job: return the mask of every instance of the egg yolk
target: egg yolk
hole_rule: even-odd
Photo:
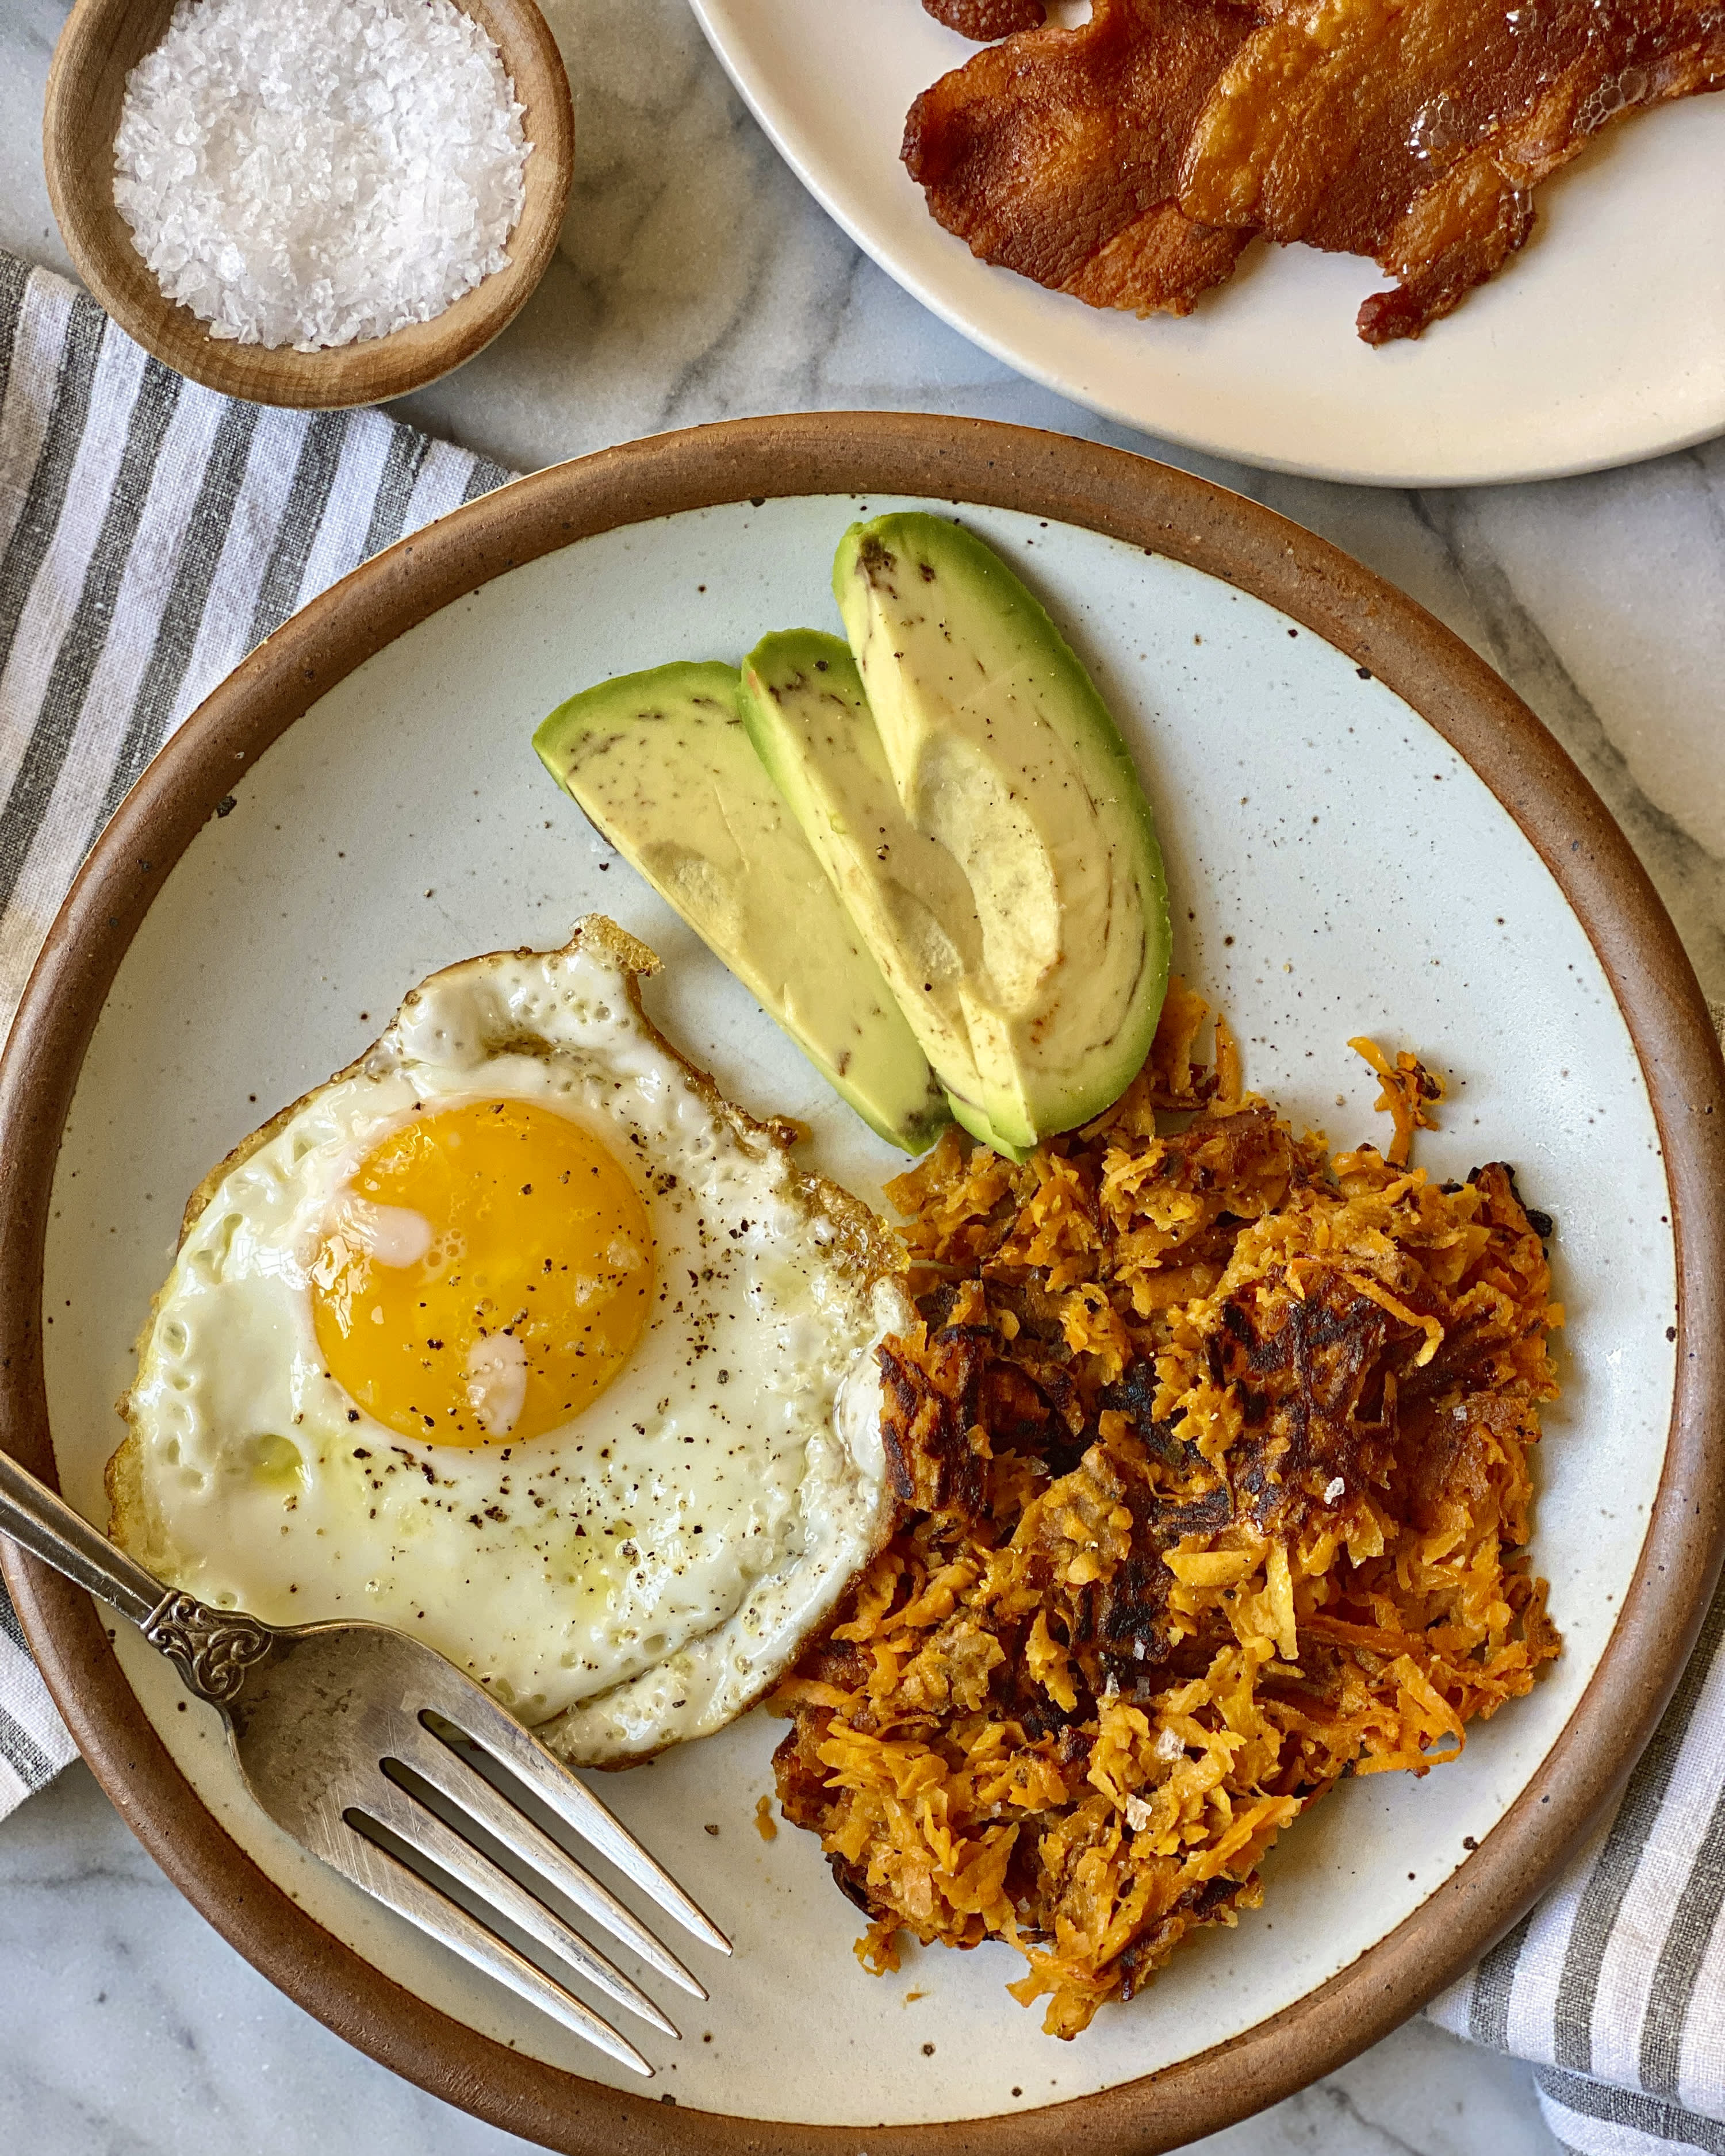
[[[484,1101],[417,1115],[367,1152],[338,1199],[311,1271],[316,1334],[328,1371],[358,1406],[398,1434],[426,1442],[468,1447],[529,1440],[570,1421],[598,1396],[626,1362],[645,1323],[654,1276],[654,1242],[646,1210],[628,1173],[598,1139],[571,1119],[527,1101]]]

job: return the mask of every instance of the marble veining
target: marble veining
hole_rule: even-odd
[[[926,314],[851,245],[806,196],[742,109],[680,0],[543,0],[575,86],[578,169],[559,253],[543,286],[507,335],[468,367],[401,406],[404,416],[518,467],[532,467],[641,434],[737,414],[804,408],[911,408],[1013,419],[1163,456],[1266,503],[1355,554],[1420,600],[1498,668],[1553,730],[1622,822],[1676,921],[1711,996],[1725,999],[1725,440],[1621,471],[1517,488],[1411,491],[1347,487],[1252,471],[1131,434],[1019,378]],[[526,2145],[452,2111],[370,2064],[277,1995],[182,1901],[78,1767],[0,1827],[0,2146],[45,2156],[487,2156]],[[1204,2145],[1219,2155],[1553,2156],[1526,2070],[1414,2023],[1319,2086]],[[41,93],[66,0],[0,0],[0,245],[67,270],[39,167]]]

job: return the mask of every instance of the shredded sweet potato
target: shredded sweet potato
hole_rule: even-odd
[[[1538,1404],[1555,1396],[1544,1219],[1530,1219],[1503,1164],[1444,1187],[1367,1147],[1333,1157],[1238,1090],[1238,1058],[1224,1034],[1211,1070],[1192,1059],[1204,1006],[1176,983],[1147,1068],[1109,1114],[1015,1166],[953,1134],[893,1188],[916,1263],[921,1325],[882,1347],[887,1454],[902,1507],[901,1527],[774,1701],[793,1725],[774,1758],[784,1815],[819,1835],[838,1884],[871,1919],[858,1953],[878,1972],[897,1967],[899,1933],[968,1948],[991,1936],[1014,1943],[1030,1964],[1014,1995],[1050,1995],[1044,2026],[1070,2037],[1111,1998],[1131,1998],[1189,1932],[1258,1903],[1258,1863],[1280,1830],[1344,1774],[1429,1768],[1460,1753],[1467,1723],[1525,1691],[1559,1645],[1523,1556]],[[1409,1141],[1433,1099],[1411,1057],[1386,1069],[1386,1096]]]
[[[1358,1035],[1347,1045],[1363,1058],[1383,1082],[1376,1110],[1391,1114],[1394,1132],[1387,1157],[1392,1166],[1404,1167],[1409,1162],[1415,1134],[1419,1129],[1435,1129],[1438,1126],[1430,1109],[1444,1097],[1444,1084],[1409,1051],[1399,1051],[1393,1065],[1371,1039]]]

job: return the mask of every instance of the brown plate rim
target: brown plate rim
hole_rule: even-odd
[[[743,419],[649,439],[543,471],[469,505],[362,567],[291,619],[209,696],[144,773],[74,882],[31,978],[0,1070],[0,1433],[24,1464],[53,1479],[42,1358],[40,1281],[54,1161],[83,1056],[121,958],[172,867],[243,771],[319,696],[407,629],[506,571],[587,536],[682,512],[768,496],[901,495],[1006,508],[1082,526],[1192,566],[1269,602],[1366,667],[1423,715],[1484,780],[1546,862],[1600,957],[1634,1041],[1660,1130],[1671,1194],[1679,1284],[1676,1381],[1666,1461],[1640,1562],[1606,1651],[1563,1731],[1518,1799],[1461,1867],[1400,1926],[1301,2000],[1240,2035],[1141,2080],[1024,2114],[867,2131],[872,2156],[1030,2156],[1051,2144],[1089,2156],[1147,2156],[1223,2127],[1298,2088],[1373,2042],[1468,1966],[1526,1907],[1627,1775],[1683,1667],[1725,1546],[1725,1071],[1692,968],[1646,874],[1595,792],[1532,712],[1470,649],[1409,598],[1320,538],[1205,480],[1096,444],[977,419],[860,412]],[[521,2055],[427,2005],[316,1924],[228,1837],[174,1765],[125,1679],[95,1605],[45,1568],[7,1546],[4,1570],[44,1676],[99,1780],[151,1853],[214,1927],[291,1999],[383,2064],[506,2130],[573,2156],[855,2156],[856,2129],[737,2118],[618,2092]]]
[[[214,339],[187,306],[167,299],[139,254],[113,198],[111,146],[129,69],[160,40],[172,0],[77,0],[55,44],[44,98],[42,157],[51,205],[68,252],[85,285],[118,325],[157,361],[213,391],[279,408],[334,410],[383,402],[426,388],[478,354],[509,326],[538,286],[556,251],[573,174],[573,118],[569,83],[557,44],[535,0],[458,0],[499,46],[512,78],[529,145],[523,211],[509,238],[505,264],[430,321],[408,324],[387,336],[308,352]]]

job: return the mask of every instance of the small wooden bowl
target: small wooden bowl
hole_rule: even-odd
[[[380,402],[420,388],[470,359],[504,330],[539,283],[557,244],[572,172],[572,120],[568,81],[553,38],[533,0],[457,0],[494,39],[524,110],[522,126],[529,144],[523,212],[508,244],[508,262],[434,319],[376,338],[310,352],[216,339],[187,307],[167,299],[137,250],[115,202],[113,148],[127,74],[165,33],[175,0],[77,0],[57,44],[48,82],[44,125],[44,164],[50,199],[69,253],[87,288],[127,335],[175,371],[218,392],[259,403],[306,408],[336,408]]]

